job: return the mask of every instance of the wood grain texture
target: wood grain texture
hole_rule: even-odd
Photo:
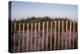
[[[57,26],[56,28],[57,23],[56,25],[57,21],[54,21],[55,25],[55,29],[53,30],[55,30],[54,41],[54,51],[56,48],[56,32]]]
[[[48,50],[48,21],[45,23],[47,24],[46,27],[46,50]]]
[[[28,37],[29,33],[29,23],[27,23],[27,36],[26,34],[27,40],[26,39],[27,44],[26,51],[30,50],[28,48],[29,43],[28,45],[28,41],[29,37],[28,39],[29,35]]]
[[[66,50],[68,47],[68,40],[67,42],[68,38],[69,37],[66,37],[65,48]],[[68,21],[66,19],[66,33],[68,33]]]
[[[36,51],[36,34],[37,30],[36,32],[37,28],[37,23],[35,23],[35,38],[34,42],[35,40],[34,44],[34,48]]]
[[[74,38],[75,28],[75,22],[73,22],[73,50],[74,48],[74,40],[75,36]]]
[[[71,48],[71,30],[72,26],[71,28],[72,22],[70,20],[70,32],[69,43],[69,48]]]
[[[14,23],[14,51],[16,47],[15,46],[15,37],[16,27],[16,23]]]
[[[22,37],[22,51],[24,51],[24,24],[23,22],[23,26]]]
[[[64,36],[63,37],[64,29],[64,21],[62,21],[62,40],[61,38],[62,42],[62,45],[61,43],[62,47],[61,47],[63,50],[64,46],[64,38],[63,40]]]
[[[33,23],[31,23],[31,28],[30,39],[30,51],[32,51],[32,38],[33,34],[32,36],[33,28]]]
[[[42,51],[44,48],[44,28],[45,22],[43,22],[42,33]]]
[[[38,24],[38,50],[40,50],[40,21]]]
[[[52,50],[52,22],[53,24],[52,20],[51,22],[50,25],[51,23],[50,32],[50,50]]]
[[[19,27],[18,38],[18,53],[20,50],[20,33],[21,29],[20,31],[21,27],[21,23],[19,23]]]
[[[60,49],[60,21],[58,21],[58,49]]]

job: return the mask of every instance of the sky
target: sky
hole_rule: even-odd
[[[70,19],[77,21],[78,19],[78,6],[77,5],[65,4],[61,4],[47,3],[43,3],[29,2],[22,2],[16,1],[12,1],[12,6],[11,10],[12,8],[11,12],[12,10],[11,14],[11,18],[12,20],[17,19],[18,20],[24,18],[35,16],[36,17],[41,17],[48,16],[53,18],[56,17],[65,17],[65,16],[69,18]]]

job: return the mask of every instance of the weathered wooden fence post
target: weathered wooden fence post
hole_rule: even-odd
[[[68,33],[68,21],[66,19],[66,36]],[[68,37],[66,37],[65,48],[66,50],[68,47],[68,41],[67,43]]]
[[[58,49],[60,49],[60,21],[58,21]]]
[[[42,34],[42,51],[44,48],[44,28],[45,22],[43,22]]]
[[[75,32],[75,22],[73,22],[73,50],[74,48],[74,38],[75,34],[74,36]]]
[[[27,39],[26,43],[27,41],[27,46],[26,51],[30,50],[28,48],[29,43],[28,45],[28,43],[29,33],[29,23],[27,23]]]
[[[18,36],[18,53],[20,50],[20,37],[21,29],[20,31],[21,27],[21,23],[19,23],[19,27]]]
[[[69,48],[71,48],[71,28],[72,22],[70,20],[70,32],[69,43]]]
[[[64,21],[62,21],[62,50],[64,47],[64,35],[63,37],[64,29]]]
[[[52,20],[51,22],[50,25],[51,23],[50,32],[50,50],[52,50],[52,22],[53,24]]]
[[[48,50],[48,21],[45,23],[47,24],[46,27],[46,50]]]
[[[54,51],[56,48],[56,24],[57,26],[56,21],[54,21],[55,25],[55,30],[54,41]]]
[[[34,42],[35,40],[34,44],[34,48],[36,51],[36,33],[37,35],[36,31],[37,23],[35,23],[35,38]]]
[[[40,50],[40,21],[38,24],[38,50]]]
[[[22,52],[24,49],[24,24],[23,22],[23,26],[22,37]]]
[[[33,23],[31,21],[31,28],[30,39],[30,52],[32,49],[32,38],[33,34],[32,36],[33,28]]]
[[[16,41],[15,37],[16,27],[16,21],[14,24],[14,32],[13,30],[14,34],[14,52],[15,50],[15,39]]]

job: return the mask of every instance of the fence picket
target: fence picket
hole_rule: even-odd
[[[24,51],[24,24],[23,22],[23,26],[22,37],[22,51]]]
[[[27,39],[26,43],[27,41],[27,46],[26,51],[30,50],[28,48],[29,43],[28,45],[28,39],[29,35],[28,37],[29,33],[29,23],[27,23]]]
[[[71,28],[72,22],[70,20],[70,32],[69,43],[69,48],[71,48],[71,30],[72,26]]]
[[[19,23],[19,27],[18,38],[18,53],[20,50],[20,33],[21,29],[20,31],[21,27],[21,23]]]
[[[60,49],[60,21],[58,21],[58,49]]]
[[[45,22],[43,22],[42,34],[42,51],[44,48],[44,27],[45,23],[44,25]]]
[[[75,27],[75,22],[73,22],[73,50],[74,48],[74,39]]]
[[[63,37],[64,29],[64,21],[62,21],[62,50],[64,47],[64,35]]]
[[[54,51],[56,48],[56,28],[57,30],[56,25],[57,25],[55,20],[54,24],[55,22],[55,30],[54,34],[55,32],[54,39]]]
[[[37,23],[35,23],[35,41],[34,48],[36,51],[36,29]]]
[[[68,47],[68,43],[67,45],[68,41],[67,43],[68,37],[66,37],[65,48],[66,50]],[[68,30],[68,21],[66,19],[66,34]]]
[[[16,23],[14,23],[14,52],[15,50],[15,37],[16,27]]]
[[[30,37],[30,51],[32,51],[32,37],[33,27],[33,23],[31,21],[31,26]]]
[[[40,21],[38,24],[38,50],[40,50]]]
[[[52,22],[53,24],[52,20],[51,22],[50,25],[51,23],[50,32],[50,50],[52,50]]]
[[[47,23],[46,28],[46,50],[48,50],[48,21],[45,23]]]

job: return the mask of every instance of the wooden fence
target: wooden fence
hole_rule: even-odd
[[[77,24],[75,22],[66,20],[67,21],[61,20],[57,20],[59,21],[56,20],[54,21],[47,21],[39,22],[31,23],[33,22],[29,23],[17,23],[19,24],[15,23],[14,24],[13,42],[13,46],[14,52],[18,52],[31,51],[42,51],[51,50],[55,50],[70,49],[75,49],[77,46],[77,34],[76,36],[77,32]],[[18,33],[18,35],[15,34]],[[17,29],[18,26],[18,31]],[[25,39],[24,37],[25,35]],[[17,40],[16,38],[17,36]],[[17,43],[17,47],[16,45]],[[25,46],[26,44],[26,48]]]

